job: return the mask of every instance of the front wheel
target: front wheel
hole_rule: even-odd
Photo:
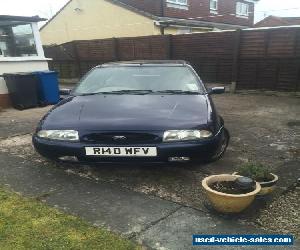
[[[209,158],[208,161],[209,162],[213,162],[219,160],[221,158],[222,158],[226,151],[227,147],[229,143],[230,137],[229,131],[225,128],[224,129],[220,144],[214,155]]]

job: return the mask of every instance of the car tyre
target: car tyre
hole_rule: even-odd
[[[221,143],[215,154],[208,159],[207,162],[207,163],[216,161],[223,157],[223,156],[225,153],[228,146],[230,140],[230,136],[229,131],[225,128],[224,127],[224,131],[222,136]]]

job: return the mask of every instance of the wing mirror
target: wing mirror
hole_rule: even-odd
[[[71,92],[71,89],[60,89],[59,92],[60,96],[60,100],[61,100],[69,96]]]
[[[225,87],[214,87],[209,89],[208,90],[208,94],[211,94],[209,95],[214,94],[221,94],[225,93]]]
[[[59,94],[64,96],[69,95],[70,95],[71,91],[71,89],[60,89],[59,92]]]

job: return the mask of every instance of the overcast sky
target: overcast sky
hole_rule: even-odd
[[[1,6],[0,10],[0,14],[15,15],[22,15],[27,16],[38,15],[42,17],[50,18],[54,14],[68,1],[66,0],[0,0]],[[289,16],[300,16],[300,0],[260,0],[256,7],[256,21],[261,19],[268,15]]]

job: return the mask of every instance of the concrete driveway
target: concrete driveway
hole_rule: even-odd
[[[256,206],[251,208],[244,213],[234,218],[222,217],[212,212],[205,204],[205,199],[201,187],[201,180],[210,173],[232,173],[239,164],[250,160],[254,160],[268,164],[273,172],[280,173],[281,187],[273,199],[280,197],[280,190],[289,186],[300,176],[299,162],[300,158],[300,99],[296,97],[255,94],[226,94],[213,97],[219,112],[224,118],[227,127],[231,134],[231,141],[228,150],[223,159],[211,164],[201,165],[191,164],[173,167],[158,165],[153,166],[127,165],[83,166],[64,164],[57,165],[47,162],[35,153],[31,145],[31,134],[40,118],[50,107],[33,109],[24,111],[8,110],[0,112],[0,157],[2,166],[0,184],[8,184],[14,189],[28,195],[43,196],[50,205],[56,205],[62,209],[80,215],[97,225],[104,225],[157,249],[189,249],[190,243],[190,238],[184,239],[189,234],[205,232],[235,232],[251,230],[255,232],[261,232],[255,221],[259,213]],[[176,241],[174,224],[179,223],[181,229],[185,232],[185,236],[180,236],[183,245],[170,244],[171,240]],[[88,215],[83,211],[87,208],[94,212]],[[267,206],[268,201],[260,203],[258,207]],[[76,190],[78,199],[73,199]],[[137,205],[132,211],[132,203]],[[18,171],[24,173],[18,176]],[[98,212],[96,205],[100,207]]]

